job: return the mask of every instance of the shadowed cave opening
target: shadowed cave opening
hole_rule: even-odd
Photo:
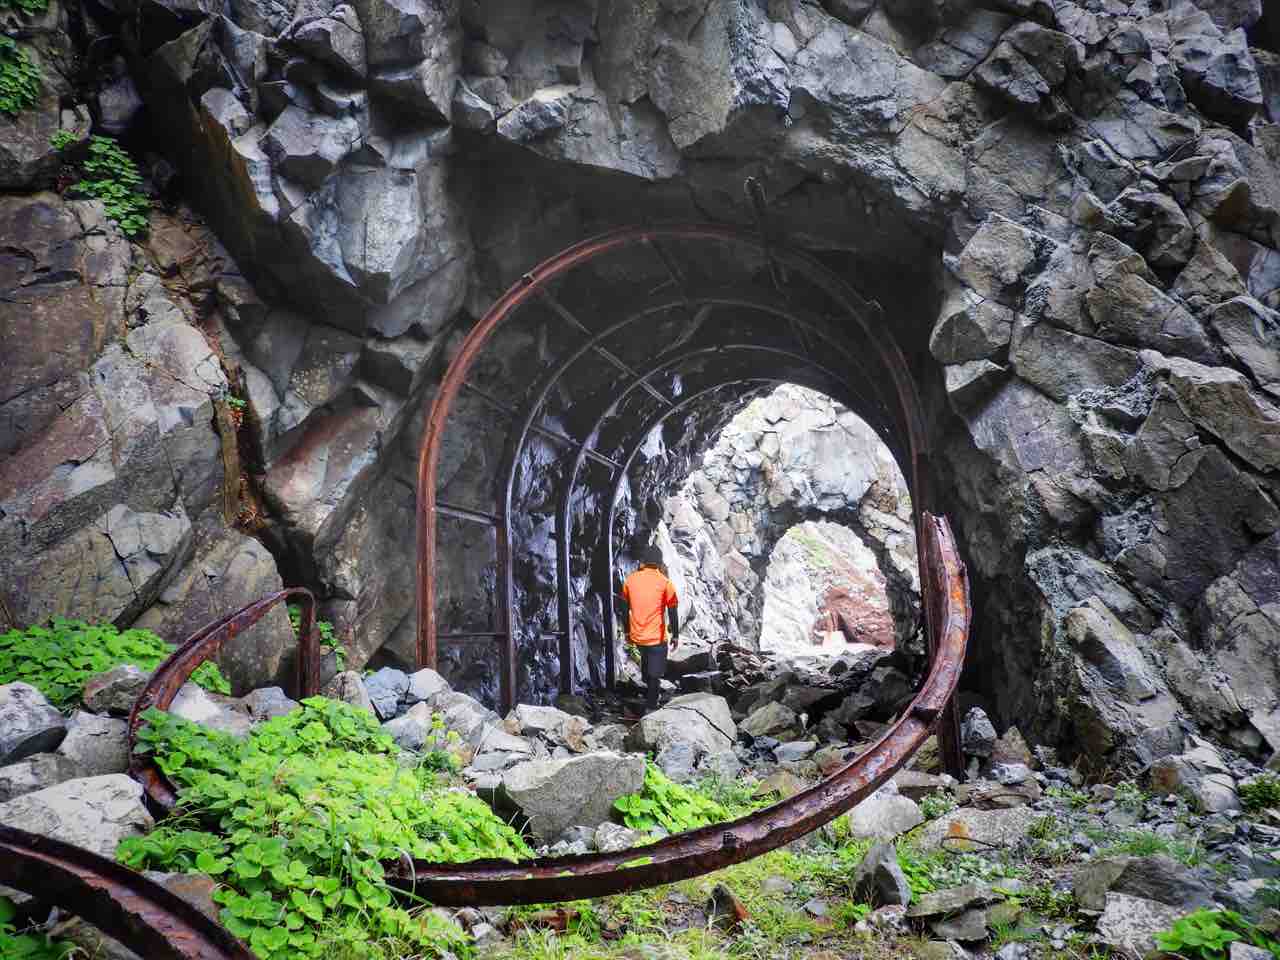
[[[860,501],[899,488],[902,502],[887,503],[890,526],[871,538],[886,576],[896,642],[904,655],[922,666],[916,562],[911,529],[911,507],[899,464],[913,464],[893,378],[879,357],[910,342],[905,358],[931,370],[922,321],[938,294],[934,279],[909,287],[881,283],[887,276],[867,261],[830,252],[816,261],[803,255],[784,269],[759,233],[715,226],[708,235],[673,234],[620,244],[539,286],[473,348],[459,342],[445,354],[473,353],[439,435],[437,554],[450,560],[436,568],[435,612],[442,673],[490,703],[502,699],[502,679],[491,645],[504,639],[502,551],[480,521],[509,517],[512,676],[509,685],[521,702],[550,702],[559,694],[591,694],[607,687],[619,632],[609,602],[641,549],[665,531],[671,547],[683,534],[666,516],[670,500],[734,415],[777,390],[823,397],[827,423],[806,423],[803,428],[838,427],[807,454],[812,470],[827,472],[825,500],[776,496],[768,545],[749,552],[726,550],[725,558],[752,578],[741,623],[711,639],[756,647],[769,550],[787,528],[807,518],[843,522],[866,540]],[[411,663],[413,634],[400,629],[384,653]],[[846,302],[804,275],[807,268],[835,283],[857,281]],[[940,392],[933,384],[904,388],[922,390],[936,407]]]

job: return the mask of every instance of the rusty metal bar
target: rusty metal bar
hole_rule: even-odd
[[[443,501],[438,501],[437,510],[442,514],[458,519],[493,526],[500,521],[497,515],[482,511]]]
[[[528,430],[552,441],[557,442],[577,450],[584,448],[585,444],[568,435],[537,424],[531,424]],[[510,418],[515,418],[518,414],[516,410],[467,381],[463,386],[480,397],[491,406]],[[588,454],[604,465],[616,470],[618,465],[613,461],[591,450]]]
[[[387,864],[389,881],[435,904],[449,906],[551,902],[604,896],[678,881],[732,865],[776,849],[825,824],[856,805],[900,769],[927,737],[955,690],[964,661],[971,615],[967,575],[945,519],[925,514],[922,555],[934,570],[942,616],[937,626],[938,651],[923,687],[904,714],[876,743],[826,780],[770,807],[742,819],[672,836],[651,845],[612,853],[517,862],[485,861],[455,864],[421,862]]]
[[[149,804],[156,812],[163,813],[171,809],[176,801],[176,789],[150,757],[135,754],[136,739],[143,722],[141,714],[153,707],[166,711],[183,685],[198,666],[215,655],[227,641],[255,624],[278,603],[292,599],[300,602],[301,614],[298,635],[296,690],[300,697],[311,696],[318,692],[320,659],[319,637],[315,627],[315,599],[306,588],[287,588],[250,603],[236,612],[197,631],[155,670],[131,710],[128,723],[129,773],[142,784]]]
[[[140,873],[80,847],[0,824],[0,882],[81,917],[147,960],[255,960],[249,949],[222,926],[188,902]]]
[[[539,289],[539,295],[558,316],[585,336],[592,337],[592,331],[574,316],[546,287]],[[596,354],[630,377],[636,377],[636,371],[614,354],[597,343],[592,348]],[[643,388],[653,398],[669,407],[672,405],[672,401],[650,384],[644,383]]]

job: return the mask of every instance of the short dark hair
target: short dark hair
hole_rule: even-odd
[[[640,559],[642,564],[654,566],[662,566],[664,561],[663,553],[660,547],[656,545],[652,545],[645,548],[641,553]]]

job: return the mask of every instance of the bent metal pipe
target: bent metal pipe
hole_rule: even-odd
[[[232,614],[197,631],[156,669],[131,709],[128,725],[128,742],[130,758],[130,774],[143,785],[148,804],[158,814],[166,813],[176,804],[176,791],[173,785],[149,756],[135,754],[137,735],[143,722],[142,714],[151,707],[166,711],[181,688],[200,665],[217,654],[223,645],[258,622],[277,604],[292,599],[300,603],[296,684],[300,698],[318,693],[320,660],[318,635],[314,629],[316,600],[306,588],[288,588],[271,594],[249,604]]]
[[[0,882],[81,917],[148,960],[253,960],[253,954],[225,928],[182,898],[141,874],[86,849],[0,824]]]
[[[922,688],[897,722],[872,746],[830,777],[790,798],[744,818],[669,837],[652,845],[614,853],[520,861],[474,861],[460,864],[419,861],[385,863],[389,882],[437,905],[456,906],[555,902],[601,896],[669,883],[704,874],[764,854],[810,832],[852,808],[896,773],[931,734],[956,688],[965,659],[971,616],[968,577],[946,518],[922,514],[922,558],[935,594],[931,599],[939,615],[932,621],[934,660]],[[157,670],[131,714],[131,744],[142,711],[151,705],[164,710],[193,670],[236,631],[252,624],[281,599],[306,593],[287,590],[271,595],[198,632]],[[142,783],[153,806],[162,811],[172,807],[175,797],[172,785],[152,764],[136,761],[130,772]],[[317,652],[313,633],[302,632],[302,662]],[[309,608],[304,608],[304,629],[310,626]]]

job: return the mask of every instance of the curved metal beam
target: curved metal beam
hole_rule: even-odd
[[[297,687],[300,699],[319,692],[319,634],[314,630],[315,602],[313,595],[306,588],[287,588],[250,603],[236,612],[197,631],[155,670],[131,709],[128,722],[129,774],[142,784],[149,804],[157,813],[166,813],[175,805],[177,797],[176,788],[150,757],[135,754],[137,735],[143,723],[142,714],[152,707],[166,711],[183,685],[201,664],[216,655],[224,643],[255,624],[276,604],[291,598],[301,602],[301,614],[298,632]]]
[[[81,847],[0,824],[0,882],[37,898],[41,903],[56,906],[80,917],[148,960],[254,960],[254,954],[225,928],[177,895],[141,874]]]
[[[945,592],[938,595],[941,618],[932,625],[936,655],[923,687],[898,721],[869,749],[822,782],[768,808],[738,820],[668,837],[652,845],[611,853],[517,862],[484,861],[456,864],[420,862],[387,864],[389,882],[443,906],[537,903],[598,897],[685,879],[741,862],[778,848],[819,827],[856,805],[891,777],[926,740],[954,692],[964,660],[971,615],[967,576],[945,518],[924,514],[922,557]]]
[[[562,482],[556,510],[557,591],[560,638],[560,692],[566,695],[573,692],[571,645],[574,621],[570,591],[571,574],[570,565],[572,539],[571,498],[590,443],[612,411],[651,377],[696,357],[741,352],[755,352],[784,357],[823,374],[856,395],[857,391],[837,373],[803,354],[777,347],[750,343],[732,343],[698,348],[673,355],[665,355],[635,375],[611,395],[609,404],[597,415]],[[687,398],[662,410],[662,420],[689,404]],[[633,453],[622,464],[617,473],[624,476]],[[611,643],[612,615],[606,619]],[[606,673],[611,673],[607,660]],[[612,595],[607,606],[612,607]],[[647,435],[647,429],[639,437]]]
[[[763,251],[762,241],[756,234],[735,226],[703,223],[667,226],[623,227],[581,242],[545,260],[505,292],[469,332],[432,399],[418,464],[418,565],[417,620],[419,665],[434,666],[437,661],[435,597],[436,542],[436,477],[442,439],[452,405],[474,361],[494,330],[525,302],[556,277],[599,256],[637,242],[653,244],[665,238],[733,242]],[[898,344],[878,340],[865,313],[880,317],[880,307],[860,295],[813,258],[793,250],[772,246],[769,253],[779,262],[799,273],[826,295],[863,330],[872,351],[896,387],[912,462],[905,472],[914,490],[919,490],[920,461],[927,444],[918,397]],[[503,509],[497,531],[499,633],[505,634],[503,674],[505,701],[514,698],[514,638],[511,621],[514,587],[511,568],[510,509]]]

